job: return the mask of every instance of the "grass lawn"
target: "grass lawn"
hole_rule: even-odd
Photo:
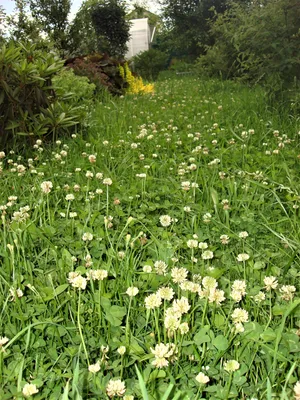
[[[88,121],[87,133],[63,138],[51,147],[38,140],[29,159],[13,153],[1,154],[1,172],[0,293],[0,399],[68,400],[122,398],[126,400],[274,399],[283,400],[300,399],[300,330],[299,205],[300,121],[295,116],[268,108],[264,91],[258,87],[250,89],[237,83],[201,80],[192,76],[163,79],[156,84],[154,94],[116,98],[97,104]]]

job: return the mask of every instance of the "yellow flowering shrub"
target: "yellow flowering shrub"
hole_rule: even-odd
[[[128,87],[127,92],[132,94],[145,93],[153,93],[154,91],[154,85],[152,84],[144,84],[144,83],[141,77],[135,77],[130,70],[128,65],[126,62],[124,66],[119,65],[119,70],[120,74],[124,80],[128,83]]]

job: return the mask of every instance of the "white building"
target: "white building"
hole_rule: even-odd
[[[134,56],[143,51],[149,50],[155,31],[155,27],[152,31],[149,25],[148,18],[143,18],[137,19],[130,20],[131,24],[130,33],[130,39],[127,44],[128,48],[128,52],[126,54],[126,59],[129,59]]]

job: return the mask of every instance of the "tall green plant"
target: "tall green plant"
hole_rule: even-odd
[[[68,17],[71,7],[71,0],[30,0],[29,2],[31,11],[34,18],[36,18],[42,25],[44,30],[48,35],[54,42],[56,46],[60,51],[64,51],[67,47],[67,39]]]
[[[153,80],[157,79],[159,72],[167,68],[168,55],[158,50],[154,49],[151,49],[140,53],[133,58],[133,62],[134,70],[144,78],[148,80]]]
[[[64,129],[79,122],[77,112],[69,108],[67,111],[61,102],[59,102],[52,87],[52,79],[55,74],[63,68],[64,61],[60,60],[55,54],[40,51],[36,49],[35,45],[13,44],[12,42],[8,45],[4,45],[0,51],[0,71],[1,76],[0,85],[1,90],[0,95],[0,126],[1,144],[3,148],[10,142],[20,136],[45,135],[50,132],[55,136],[60,128]]]
[[[91,16],[93,25],[96,33],[98,45],[98,50],[101,52],[105,52],[112,56],[124,56],[127,49],[127,43],[130,36],[129,32],[130,24],[126,19],[125,7],[122,0],[104,0],[93,8]]]
[[[300,34],[300,8],[298,0],[275,0],[262,3],[258,2],[242,4],[238,2],[232,3],[230,9],[224,14],[219,16],[211,28],[211,32],[215,39],[215,44],[207,49],[206,55],[200,57],[199,64],[201,71],[205,70],[211,75],[217,75],[221,74],[226,78],[237,78],[254,83],[264,83],[273,92],[277,93],[284,89],[291,88],[295,81],[300,79],[299,56]]]

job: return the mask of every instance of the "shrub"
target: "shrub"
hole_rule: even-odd
[[[68,93],[68,102],[74,106],[79,104],[82,108],[83,112],[83,116],[85,116],[89,109],[92,107],[95,95],[96,85],[90,82],[88,78],[84,76],[76,76],[72,69],[65,68],[53,78],[53,84],[56,94],[63,97]]]
[[[143,79],[140,77],[134,75],[131,71],[127,63],[123,66],[119,66],[120,73],[123,78],[128,85],[127,92],[132,94],[145,93],[153,93],[154,89],[154,85],[152,84],[144,84]]]
[[[75,74],[81,76],[86,76],[96,87],[96,92],[99,93],[106,89],[113,95],[123,95],[128,87],[128,83],[124,79],[120,73],[119,66],[125,66],[125,61],[112,58],[105,54],[94,54],[96,55],[82,56],[69,59],[65,62],[66,66],[73,69]]]
[[[0,120],[1,148],[6,147],[12,140],[16,141],[19,136],[25,138],[36,135],[46,135],[51,133],[55,137],[61,130],[65,130],[79,123],[78,109],[66,106],[56,95],[52,85],[52,79],[56,73],[60,71],[63,67],[63,62],[56,55],[38,50],[36,49],[35,45],[27,45],[10,43],[8,46],[4,45],[0,51],[0,67],[1,75],[0,86],[1,90],[0,99]]]
[[[189,73],[193,72],[194,68],[194,64],[191,63],[181,59],[173,58],[171,61],[169,69],[178,73],[182,73],[189,72]]]
[[[300,78],[299,59],[300,17],[300,9],[298,0],[275,0],[267,2],[262,6],[257,2],[244,6],[239,3],[233,3],[227,12],[217,18],[211,29],[215,42],[214,46],[208,48],[206,55],[199,57],[198,67],[201,74],[205,71],[210,75],[221,75],[226,78],[233,78],[253,83],[263,83],[276,98],[283,89],[289,96],[290,88],[294,86],[295,78],[298,82]]]
[[[142,76],[145,80],[156,80],[158,76],[159,72],[167,68],[168,55],[158,50],[154,49],[150,49],[139,54],[132,58],[132,62],[135,72]]]

